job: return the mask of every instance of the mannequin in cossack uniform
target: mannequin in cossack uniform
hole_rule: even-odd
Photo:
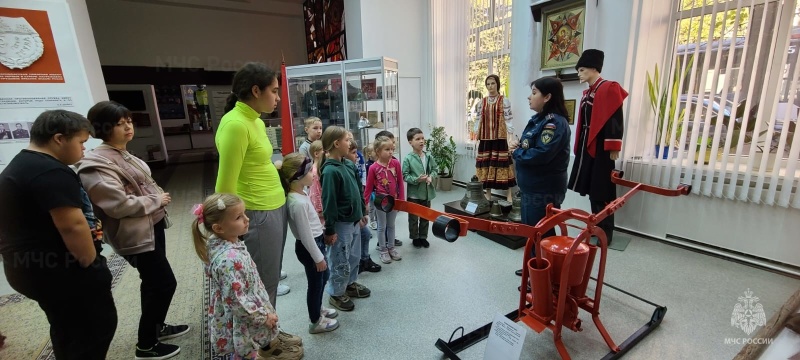
[[[513,132],[511,105],[510,101],[498,92],[500,81],[498,75],[490,75],[485,79],[485,84],[489,93],[477,106],[477,138],[479,142],[476,163],[476,173],[486,192],[486,197],[491,200],[491,189],[507,190],[507,200],[512,202],[511,188],[515,186],[516,182],[513,170],[513,165],[509,156],[508,136]]]
[[[621,150],[624,124],[623,119],[622,104],[628,93],[616,82],[603,79],[600,75],[603,66],[604,52],[594,49],[587,49],[582,54],[576,66],[580,81],[589,83],[589,89],[584,91],[580,104],[576,130],[575,158],[567,187],[583,196],[589,195],[592,213],[598,213],[611,201],[617,198],[615,185],[611,181],[611,173],[614,169]],[[597,225],[606,232],[608,244],[612,242],[614,226],[614,217],[612,214]]]

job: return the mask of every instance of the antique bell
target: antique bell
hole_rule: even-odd
[[[460,203],[462,209],[474,215],[485,213],[490,210],[490,204],[483,194],[483,186],[476,175],[473,175],[472,179],[466,186],[466,192]],[[473,212],[471,207],[468,209],[469,203],[473,203],[477,205]]]
[[[513,198],[512,208],[508,216],[508,221],[518,222],[522,223],[521,212],[521,193],[517,191]]]
[[[493,218],[498,219],[503,217],[503,214],[501,206],[499,202],[500,201],[493,201],[491,207],[490,216]]]

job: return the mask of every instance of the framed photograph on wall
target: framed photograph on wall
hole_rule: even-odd
[[[576,101],[575,99],[571,99],[569,100],[565,100],[565,104],[568,116],[569,116],[567,120],[570,125],[574,125],[575,121],[575,119],[577,115],[575,111],[576,107]]]
[[[542,18],[543,28],[541,70],[550,70],[575,67],[583,50],[585,19],[585,2],[577,2],[568,5],[544,10]]]

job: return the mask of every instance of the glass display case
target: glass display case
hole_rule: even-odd
[[[399,133],[399,113],[398,70],[397,61],[384,57],[376,58],[348,60],[336,62],[291,66],[286,68],[289,98],[295,137],[295,148],[299,147],[305,139],[304,123],[307,118],[313,116],[320,118],[324,128],[331,125],[338,125],[346,128],[352,132],[361,150],[367,142],[371,142],[379,131],[388,130],[395,134],[397,147],[395,153],[399,154],[399,148],[405,135]]]

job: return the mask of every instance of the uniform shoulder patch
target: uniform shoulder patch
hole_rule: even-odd
[[[553,139],[555,135],[554,131],[550,129],[546,129],[542,132],[541,137],[541,142],[545,145],[549,144]]]
[[[547,123],[546,125],[545,123],[544,129],[554,129],[552,130],[556,129],[556,125],[553,123]]]

